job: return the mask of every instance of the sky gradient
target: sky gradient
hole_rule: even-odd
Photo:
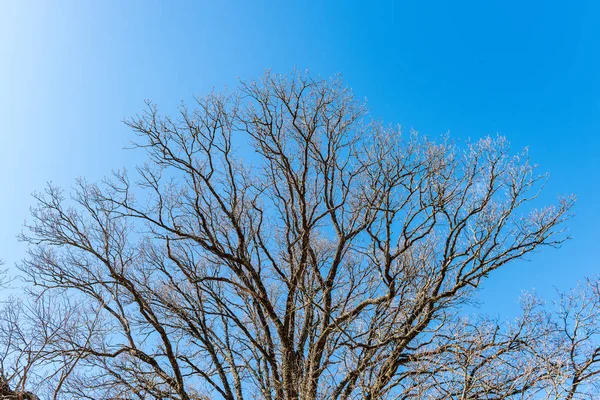
[[[24,247],[15,240],[33,202],[30,193],[42,189],[48,181],[68,189],[79,175],[96,182],[112,170],[141,163],[140,153],[123,150],[134,137],[122,121],[144,109],[144,99],[150,99],[166,112],[212,89],[235,86],[238,80],[259,77],[267,69],[285,74],[295,68],[326,77],[340,72],[358,97],[367,99],[373,116],[434,137],[449,131],[454,139],[465,140],[498,133],[509,137],[515,152],[528,145],[531,159],[551,175],[540,205],[552,202],[557,194],[577,194],[576,217],[568,225],[573,239],[558,250],[547,249],[493,273],[480,294],[487,311],[501,315],[510,313],[520,292],[534,287],[543,295],[575,285],[578,280],[598,273],[600,254],[598,229],[600,222],[600,23],[599,2],[506,1],[424,2],[381,3],[376,7],[363,2],[296,2],[212,2],[72,1],[50,2],[5,1],[0,6],[0,256],[9,267],[24,256]]]

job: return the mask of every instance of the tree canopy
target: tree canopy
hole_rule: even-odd
[[[55,398],[182,399],[391,399],[574,398],[597,390],[598,282],[591,280],[575,292],[561,296],[554,311],[548,311],[533,294],[522,297],[522,315],[510,323],[463,313],[461,307],[491,272],[542,247],[556,247],[568,238],[563,225],[573,204],[573,197],[559,198],[553,206],[539,207],[536,200],[546,179],[529,160],[526,152],[511,153],[507,139],[499,136],[461,144],[446,136],[434,139],[371,119],[366,108],[338,78],[323,79],[296,72],[288,75],[266,74],[261,80],[242,83],[236,90],[199,97],[192,108],[182,106],[176,116],[163,115],[151,102],[144,113],[126,122],[138,135],[136,146],[146,152],[148,161],[132,174],[120,170],[98,185],[82,179],[69,194],[53,186],[36,195],[37,205],[22,237],[29,245],[28,257],[19,266],[38,296],[33,303],[13,302],[6,307],[0,323],[0,342],[7,350],[0,372],[23,391],[32,384]]]

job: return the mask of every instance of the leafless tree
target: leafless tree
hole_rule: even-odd
[[[591,280],[566,293],[559,293],[559,300],[556,304],[554,323],[556,337],[549,339],[558,345],[557,359],[553,362],[559,366],[561,373],[555,376],[553,393],[559,398],[572,399],[594,399],[600,391],[600,280]]]
[[[30,296],[11,297],[4,301],[0,309],[0,399],[30,400],[38,399],[37,395],[50,399],[57,399],[82,354],[68,344],[85,328],[85,319],[76,317],[74,307],[66,302],[50,296]]]
[[[182,106],[176,118],[160,114],[152,103],[143,115],[129,121],[149,159],[133,178],[123,171],[99,185],[80,181],[69,197],[52,185],[36,196],[38,203],[22,240],[29,242],[29,256],[20,267],[37,287],[66,294],[95,314],[89,330],[67,340],[70,354],[77,354],[78,370],[66,391],[76,398],[267,399],[496,398],[521,397],[550,391],[553,362],[541,350],[555,351],[559,347],[547,345],[552,324],[530,304],[525,306],[522,319],[509,326],[461,316],[460,307],[490,272],[543,246],[557,246],[567,238],[562,227],[574,199],[560,198],[554,207],[532,208],[545,180],[522,152],[513,156],[504,137],[487,138],[460,146],[446,137],[435,140],[370,120],[365,108],[338,79],[320,80],[299,73],[286,76],[266,74],[262,81],[243,83],[234,93],[214,93],[198,99],[194,110]],[[596,355],[575,351],[569,365],[575,382],[592,376]],[[576,327],[571,345],[579,348],[582,329]]]

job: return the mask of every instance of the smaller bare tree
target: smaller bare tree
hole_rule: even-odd
[[[93,313],[85,313],[63,297],[51,296],[46,293],[37,294],[28,292],[20,297],[9,297],[0,307],[0,399],[32,400],[41,398],[48,399],[59,399],[59,394],[69,392],[69,378],[84,354],[76,349],[92,339],[96,320]]]
[[[550,343],[555,343],[558,348],[558,358],[552,362],[558,366],[561,373],[557,375],[553,382],[553,392],[558,398],[573,399],[594,399],[600,391],[600,279],[588,279],[584,284],[580,284],[575,288],[565,293],[559,293],[559,299],[556,303],[556,309],[554,317],[554,332],[555,336],[548,339]]]

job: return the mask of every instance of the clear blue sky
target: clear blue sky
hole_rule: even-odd
[[[43,189],[47,180],[68,188],[79,175],[96,181],[113,169],[136,164],[137,153],[121,150],[134,137],[120,121],[142,110],[144,99],[151,99],[167,110],[215,87],[234,86],[238,78],[258,77],[266,69],[285,73],[296,67],[327,76],[340,72],[358,96],[367,98],[375,116],[434,136],[448,131],[458,140],[499,133],[508,137],[516,150],[529,145],[532,159],[552,175],[544,196],[548,203],[555,194],[575,193],[579,198],[575,219],[569,224],[573,240],[557,251],[548,249],[492,275],[481,295],[489,311],[503,313],[523,289],[537,288],[541,293],[574,285],[577,280],[597,273],[600,266],[600,177],[600,11],[599,2],[503,1],[379,3],[354,2],[283,2],[83,1],[15,2],[3,1],[0,10],[0,256],[11,266],[23,256],[25,249],[15,239],[32,203],[30,192]]]

